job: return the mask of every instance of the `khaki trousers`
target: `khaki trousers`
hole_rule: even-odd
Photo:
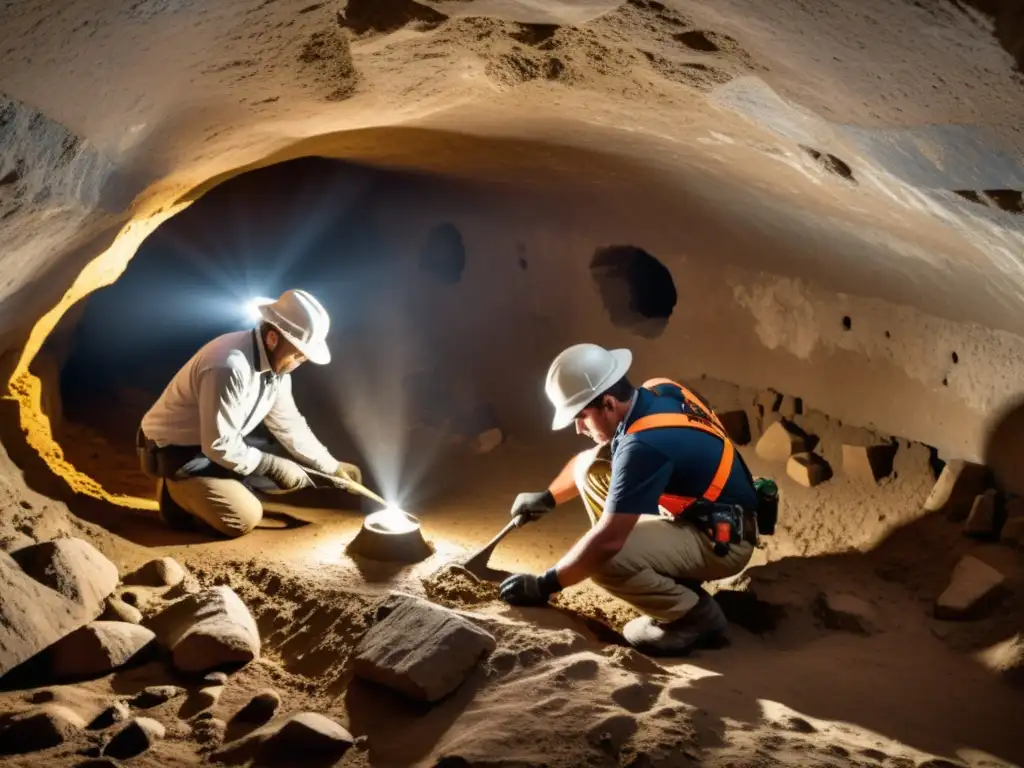
[[[644,515],[638,522],[621,550],[603,565],[590,579],[609,593],[658,621],[671,621],[681,618],[695,606],[698,600],[696,589],[700,583],[731,577],[742,571],[750,560],[755,545],[746,541],[731,546],[731,551],[724,558],[715,554],[708,536],[689,523],[671,518]],[[612,477],[609,446],[599,446],[581,454],[575,468],[576,483],[592,524],[596,524],[603,510]]]
[[[227,537],[239,537],[252,531],[262,519],[263,509],[260,501],[241,481],[232,478],[210,477],[193,477],[182,480],[166,479],[159,481],[165,483],[171,499],[184,510]]]

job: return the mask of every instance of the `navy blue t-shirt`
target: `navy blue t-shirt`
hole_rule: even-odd
[[[645,389],[639,389],[631,412],[619,427],[611,445],[612,473],[609,492],[604,510],[613,513],[642,514],[659,514],[658,499],[664,494],[699,498],[708,488],[718,468],[723,448],[720,438],[697,429],[678,427],[662,427],[628,435],[625,430],[641,417],[661,413],[680,413],[684,403],[678,388],[669,385],[654,387],[657,394]],[[738,451],[734,455],[732,470],[717,502],[740,505],[752,511],[757,506],[756,493]]]

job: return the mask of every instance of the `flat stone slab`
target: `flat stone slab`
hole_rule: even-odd
[[[144,627],[127,622],[95,621],[79,629],[56,644],[52,650],[52,671],[59,678],[73,678],[104,675],[127,664],[138,654],[142,653],[155,639],[154,632]]]
[[[995,597],[1005,581],[1004,575],[988,564],[973,556],[966,555],[959,561],[954,570],[949,584],[944,592],[938,598],[935,608],[935,617],[941,619],[967,619],[976,617],[989,601]]]

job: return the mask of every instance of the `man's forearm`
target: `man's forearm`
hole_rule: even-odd
[[[596,527],[588,531],[561,559],[555,567],[559,582],[563,588],[579,583],[588,578],[617,553],[621,546],[603,531]]]

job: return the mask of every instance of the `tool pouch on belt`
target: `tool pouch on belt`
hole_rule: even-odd
[[[698,502],[685,510],[682,516],[684,520],[705,532],[711,540],[713,550],[717,556],[726,556],[730,551],[731,545],[741,543],[747,533],[744,529],[744,510],[741,506],[702,502]]]
[[[137,433],[136,446],[142,471],[152,479],[190,477],[201,473],[196,471],[190,471],[194,465],[212,463],[203,455],[200,446],[174,446],[158,447],[155,442],[146,438],[140,428]]]

